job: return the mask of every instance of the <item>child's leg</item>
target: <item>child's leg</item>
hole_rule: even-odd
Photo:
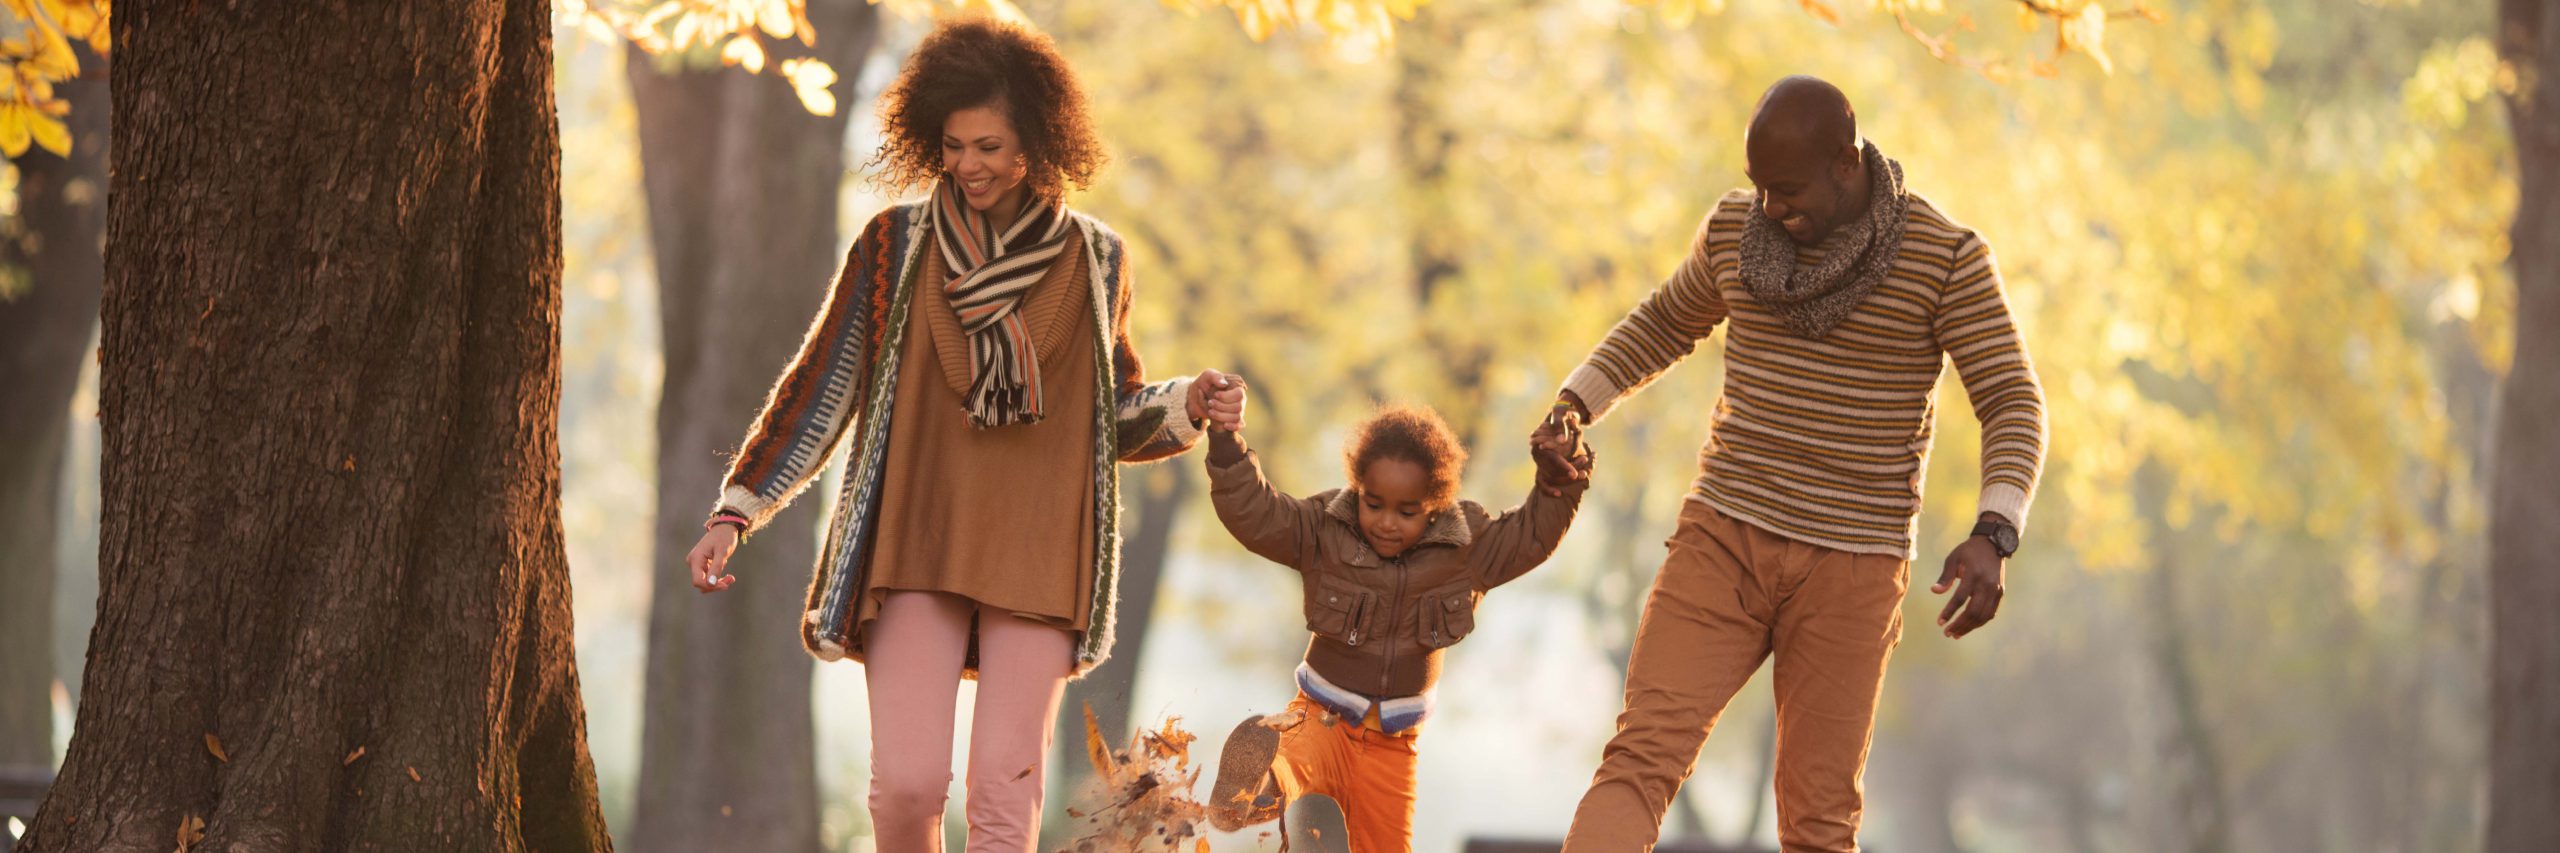
[[[1335,796],[1344,813],[1350,853],[1406,853],[1410,852],[1418,761],[1414,737],[1390,735],[1355,727],[1350,732],[1353,762],[1336,787],[1343,792]]]
[[[956,695],[967,646],[972,605],[964,598],[940,593],[893,592],[886,595],[879,616],[867,629],[865,666],[872,731],[872,783],[868,801],[878,850],[938,852],[942,849],[942,818],[949,784]]]
[[[1064,685],[1071,671],[1074,639],[1072,632],[989,608],[980,610],[978,686],[971,739],[966,810],[969,827],[968,853],[1032,853],[1037,843],[1044,782],[1043,764]]]
[[[1298,718],[1297,724],[1281,732],[1278,752],[1272,764],[1273,778],[1285,798],[1292,801],[1311,795],[1336,796],[1345,745],[1339,727],[1323,720],[1327,713],[1321,706],[1301,694],[1291,702],[1286,712]]]

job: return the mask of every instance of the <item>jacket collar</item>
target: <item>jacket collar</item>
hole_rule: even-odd
[[[1424,532],[1414,547],[1437,545],[1464,547],[1472,542],[1472,533],[1464,517],[1461,503],[1454,503],[1450,506],[1435,512]],[[1325,513],[1347,526],[1366,543],[1365,536],[1360,534],[1358,518],[1358,498],[1356,490],[1348,488],[1335,489],[1325,503]]]

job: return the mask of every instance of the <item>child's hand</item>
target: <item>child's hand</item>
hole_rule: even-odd
[[[1190,399],[1186,401],[1187,414],[1195,420],[1205,420],[1212,429],[1222,429],[1229,432],[1240,432],[1244,427],[1244,415],[1246,403],[1245,383],[1242,377],[1212,369],[1202,372],[1190,385]]]
[[[1595,456],[1581,438],[1581,420],[1579,414],[1560,406],[1533,433],[1531,440],[1532,457],[1537,467],[1540,488],[1551,496],[1560,496],[1565,486],[1588,479]]]

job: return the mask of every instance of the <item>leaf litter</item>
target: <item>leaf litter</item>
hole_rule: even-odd
[[[1190,747],[1198,738],[1181,727],[1180,717],[1167,717],[1160,727],[1135,733],[1125,747],[1113,751],[1104,739],[1090,705],[1084,708],[1088,758],[1096,772],[1078,791],[1066,813],[1075,823],[1073,838],[1057,853],[1118,853],[1122,851],[1207,851],[1206,825],[1209,809],[1192,794],[1202,770],[1190,764]]]

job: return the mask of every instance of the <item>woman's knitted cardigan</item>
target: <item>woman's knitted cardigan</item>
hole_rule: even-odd
[[[720,504],[749,516],[750,531],[760,528],[820,473],[849,432],[852,449],[827,535],[813,571],[801,633],[805,648],[822,660],[863,657],[853,622],[866,582],[890,430],[894,427],[900,354],[924,252],[932,250],[929,204],[896,205],[875,216],[860,235],[795,359],[776,384],[726,474]],[[1077,646],[1075,671],[1079,676],[1104,660],[1112,643],[1118,564],[1118,462],[1150,461],[1180,454],[1201,436],[1184,412],[1189,377],[1148,385],[1127,331],[1130,285],[1124,244],[1100,221],[1076,212],[1090,275],[1097,375],[1094,435],[1095,547],[1090,624]]]

